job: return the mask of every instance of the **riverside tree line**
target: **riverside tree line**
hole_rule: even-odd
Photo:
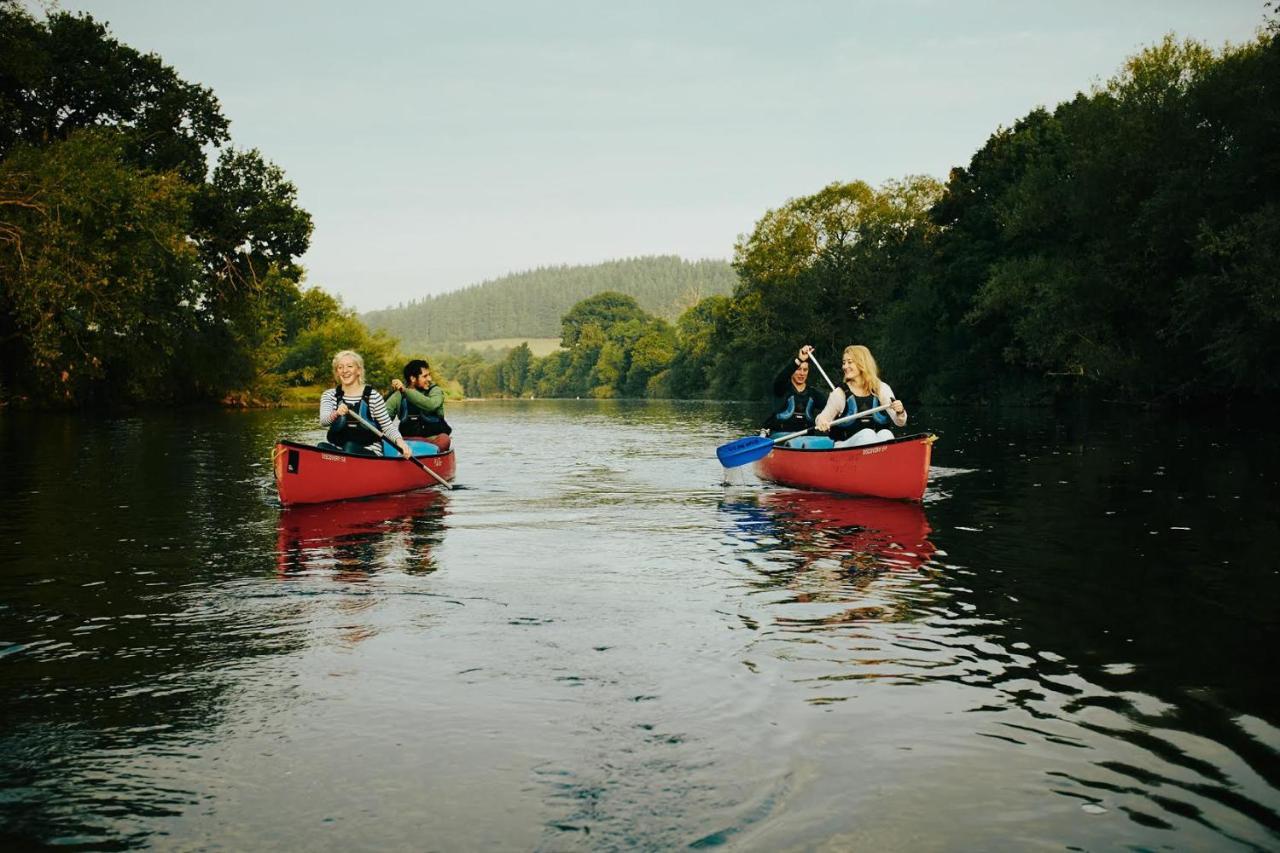
[[[945,182],[917,175],[883,183],[839,182],[768,211],[734,247],[734,291],[701,299],[671,323],[649,313],[631,297],[606,290],[578,303],[560,318],[563,349],[539,359],[520,346],[495,363],[474,355],[446,355],[435,366],[451,387],[470,395],[759,398],[778,365],[801,343],[813,343],[830,373],[847,342],[871,345],[892,383],[910,397],[936,401],[1039,401],[1066,394],[1165,400],[1280,397],[1280,286],[1280,44],[1274,19],[1251,42],[1218,50],[1169,38],[1129,59],[1111,80],[1052,109],[1037,109],[992,135],[966,166],[954,168]],[[83,405],[122,400],[271,399],[285,386],[327,383],[332,352],[351,347],[364,353],[371,380],[386,384],[402,356],[393,337],[370,331],[332,296],[304,285],[298,259],[310,243],[311,221],[283,173],[254,150],[236,150],[213,92],[182,80],[158,58],[121,45],[93,17],[56,12],[38,20],[14,0],[0,0],[0,393],[6,401]]]
[[[619,293],[589,299],[564,318],[563,351],[537,360],[519,349],[495,366],[464,360],[450,365],[468,393],[503,394],[759,398],[775,370],[802,343],[813,343],[830,373],[848,342],[869,344],[897,389],[924,400],[1029,402],[1081,395],[1154,401],[1247,399],[1275,403],[1280,397],[1280,29],[1272,19],[1253,42],[1217,50],[1170,37],[1132,57],[1111,80],[1052,109],[1037,109],[992,135],[966,166],[954,168],[945,183],[915,175],[874,187],[860,181],[836,183],[770,211],[736,244],[733,263],[739,279],[732,295],[707,298],[685,312],[674,326],[647,315]]]
[[[307,249],[312,229],[311,217],[297,205],[295,186],[257,151],[229,146],[229,124],[211,90],[184,81],[155,55],[145,55],[119,42],[91,16],[55,12],[37,19],[14,0],[0,0],[0,392],[5,402],[87,406],[106,402],[271,398],[287,383],[328,380],[327,359],[341,346],[360,347],[374,360],[395,360],[394,340],[370,334],[352,313],[323,291],[303,288],[297,258]],[[208,167],[208,151],[217,152],[216,165]]]

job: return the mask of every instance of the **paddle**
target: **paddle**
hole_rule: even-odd
[[[834,391],[836,387],[819,363],[818,363],[811,350],[809,354],[809,361],[815,366],[826,381],[830,388]]]
[[[432,476],[443,486],[448,490],[452,490],[451,484],[446,480],[427,466],[415,456],[410,455],[402,458],[409,459],[424,471]],[[390,441],[379,428],[348,407],[348,415],[354,418],[357,422],[377,435],[384,440]]]
[[[772,439],[761,436],[753,436],[742,438],[718,447],[716,453],[722,465],[726,468],[738,467],[763,458],[778,444],[807,434],[810,430],[802,430]],[[881,406],[855,413],[832,421],[832,426],[848,422],[889,409],[891,404],[886,404]]]

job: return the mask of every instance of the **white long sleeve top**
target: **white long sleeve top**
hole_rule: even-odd
[[[829,429],[831,422],[843,414],[847,403],[847,398],[842,386],[838,386],[829,395],[826,404],[815,420],[817,428],[822,431]],[[881,406],[895,400],[892,389],[888,383],[882,381],[876,394]],[[890,409],[885,412],[891,417],[896,427],[904,427],[908,420],[906,410],[899,414]],[[855,420],[850,425],[858,424]]]

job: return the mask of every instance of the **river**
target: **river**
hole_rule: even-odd
[[[939,435],[924,506],[777,489],[718,466],[713,448],[752,430],[756,407],[726,403],[518,401],[452,404],[459,488],[284,512],[276,504],[268,460],[275,437],[319,438],[312,411],[157,413],[97,421],[4,413],[5,512],[0,517],[0,844],[85,849],[651,850],[689,847],[743,850],[973,850],[1090,849],[1272,850],[1280,848],[1280,560],[1280,454],[1270,433],[1251,423],[1195,422],[1111,407],[1067,416],[1043,410],[916,409],[914,423]]]

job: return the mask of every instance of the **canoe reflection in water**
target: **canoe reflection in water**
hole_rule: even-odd
[[[441,542],[448,503],[448,495],[436,489],[355,500],[290,507],[282,510],[279,518],[277,568],[281,576],[331,571],[351,580],[357,580],[381,569],[394,569],[412,573],[431,573],[437,568],[431,551]]]
[[[875,498],[851,497],[808,491],[770,491],[761,495],[757,504],[739,505],[757,521],[768,521],[771,534],[779,537],[788,548],[809,557],[837,560],[845,569],[859,571],[893,570],[902,571],[915,570],[929,561],[936,549],[928,537],[931,531],[923,507],[916,503]]]
[[[897,621],[910,617],[909,589],[917,587],[919,580],[933,575],[931,560],[938,551],[929,539],[930,529],[923,505],[879,498],[858,498],[806,491],[768,491],[751,500],[727,502],[721,507],[732,515],[736,534],[754,547],[743,557],[759,573],[752,585],[773,592],[787,590],[784,598],[771,600],[778,624],[802,630],[869,621]]]

